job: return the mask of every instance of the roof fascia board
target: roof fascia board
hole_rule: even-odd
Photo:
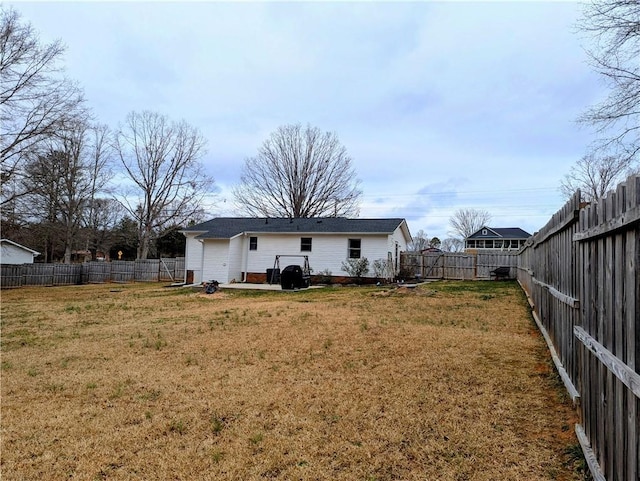
[[[405,237],[405,241],[410,242],[412,241],[412,237],[409,230],[408,225],[405,219],[403,219],[399,225],[399,226],[403,232]]]
[[[34,250],[20,244],[9,239],[0,239],[0,243],[5,242],[24,250],[36,255],[40,255],[40,252]]]
[[[491,231],[495,236],[499,237],[503,237],[491,228],[486,226],[483,226],[466,238],[469,239],[473,238],[478,235],[482,237],[482,231],[485,230]]]

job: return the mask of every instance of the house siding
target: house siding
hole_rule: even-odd
[[[224,282],[229,282],[232,280],[239,282],[243,280],[243,252],[245,248],[248,250],[249,242],[249,237],[238,236],[229,241],[228,264],[228,279]]]
[[[186,235],[185,254],[185,283],[187,279],[187,271],[193,271],[193,282],[197,284],[201,283],[203,280],[202,272],[203,252],[203,243],[194,237],[198,234],[197,233]]]
[[[247,261],[247,272],[258,273],[266,273],[266,268],[273,268],[276,255],[296,255],[300,254],[299,243],[299,237],[291,235],[250,234],[258,239],[257,250],[252,251],[248,251]],[[282,259],[281,269],[290,264],[298,264],[302,265],[304,259],[300,258]],[[248,250],[248,236],[245,248]]]
[[[407,241],[400,227],[399,226],[389,238],[388,252],[391,252],[394,272],[397,273],[399,269],[400,263],[400,253],[407,250]]]
[[[227,239],[218,239],[214,240],[208,239],[204,242],[202,276],[204,280],[216,280],[221,283],[226,283],[230,281],[229,272],[229,251],[230,241]]]
[[[379,260],[386,261],[388,257],[388,253],[390,250],[391,240],[392,236],[386,235],[381,236],[362,236],[362,257],[366,257],[369,261],[369,273],[366,277],[375,277],[373,266],[374,261]],[[346,272],[342,271],[346,276]]]
[[[316,274],[328,270],[335,276],[342,276],[347,275],[342,269],[342,263],[348,258],[349,248],[349,239],[362,239],[361,248],[361,257],[367,257],[367,249],[371,248],[370,242],[364,236],[356,234],[344,236],[331,235],[333,236],[316,236],[314,240],[315,245],[313,246],[314,252],[313,260],[310,258],[311,266]]]
[[[293,255],[301,257],[284,257],[280,259],[280,268],[282,269],[288,265],[293,264],[303,265],[303,255],[308,255],[310,266],[315,274],[328,269],[333,275],[346,276],[346,272],[342,270],[342,262],[348,258],[348,238],[357,238],[362,240],[362,257],[366,257],[371,263],[377,259],[386,259],[391,245],[395,246],[395,240],[391,240],[392,236],[384,235],[358,234],[342,235],[301,233],[300,235],[258,235],[258,249],[254,251],[248,251],[247,262],[247,271],[253,273],[265,273],[267,268],[273,268],[276,255]],[[301,237],[312,237],[312,252],[301,251]],[[243,248],[248,249],[248,237]],[[369,276],[374,276],[372,271]]]
[[[34,257],[33,252],[24,249],[20,247],[7,242],[3,242],[0,245],[0,264],[20,264],[33,263]]]

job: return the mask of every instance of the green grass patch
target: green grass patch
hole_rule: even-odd
[[[520,290],[516,281],[440,281],[428,283],[427,288],[435,290],[440,293],[476,293],[486,295],[504,295],[515,290]]]

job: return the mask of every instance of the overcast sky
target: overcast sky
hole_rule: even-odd
[[[79,82],[97,119],[115,129],[130,111],[153,110],[198,127],[209,143],[203,162],[220,188],[216,201],[207,206],[210,216],[235,215],[230,187],[238,182],[245,158],[255,155],[260,144],[280,125],[299,122],[335,132],[353,160],[364,193],[360,217],[405,217],[413,234],[423,229],[428,236],[448,237],[450,215],[458,208],[482,208],[493,214],[492,227],[520,227],[533,234],[565,203],[557,188],[562,177],[586,151],[594,133],[574,121],[585,108],[605,97],[605,86],[589,67],[575,25],[581,12],[578,2],[296,2],[187,3],[149,2],[81,2],[9,3],[38,31],[43,42],[61,39],[67,46],[65,61],[68,76]]]

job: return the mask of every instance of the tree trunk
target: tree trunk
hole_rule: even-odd
[[[137,252],[137,259],[142,260],[147,259],[149,252],[151,233],[149,229],[143,227],[140,232],[138,245]]]

